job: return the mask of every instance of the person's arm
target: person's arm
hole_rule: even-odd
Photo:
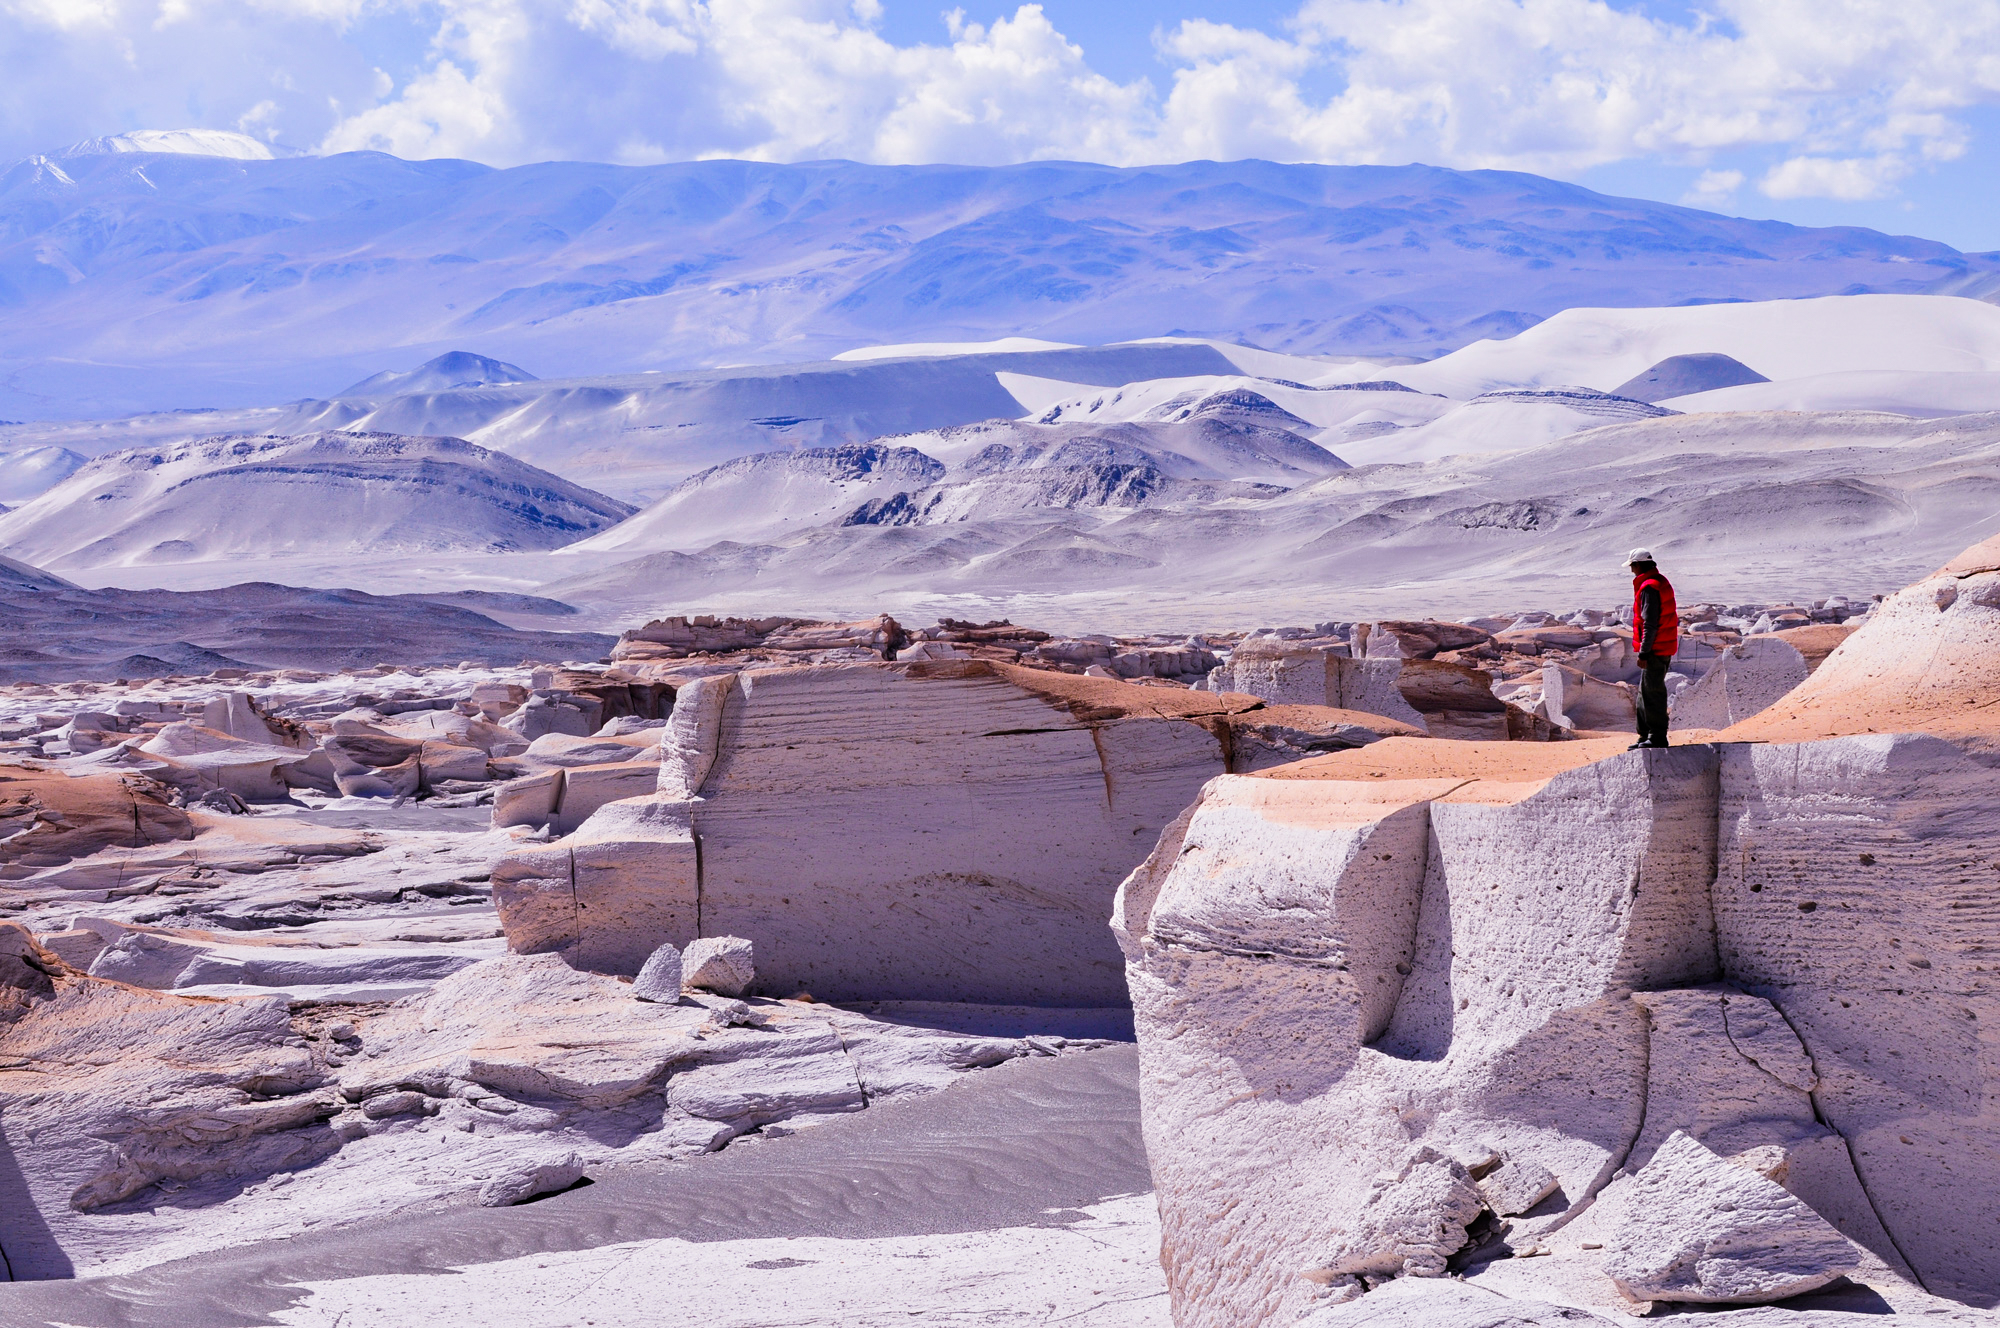
[[[1661,596],[1657,586],[1649,585],[1641,591],[1641,627],[1634,653],[1643,657],[1657,653],[1661,610]]]

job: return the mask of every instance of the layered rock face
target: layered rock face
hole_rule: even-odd
[[[699,679],[682,688],[660,746],[657,793],[606,803],[561,841],[512,853],[494,872],[495,894],[511,945],[522,952],[559,951],[581,967],[630,974],[663,942],[683,947],[699,936],[736,935],[755,942],[760,984],[769,993],[1086,1006],[1123,1002],[1123,968],[1102,920],[1116,884],[1211,777],[1414,731],[1389,719],[1321,707],[1266,707],[1252,697],[1145,688],[976,660],[752,671]]]
[[[1455,1272],[1512,1298],[1635,1310],[1646,1302],[1764,1304],[1854,1275],[1893,1299],[1927,1292],[1988,1306],[2000,1298],[2000,1263],[1989,1236],[2000,1220],[2000,1122],[1986,1028],[2000,1019],[1986,971],[2000,935],[1991,907],[2000,782],[1993,768],[2000,662],[2000,547],[1896,595],[1791,696],[1710,744],[1627,754],[1612,740],[1543,745],[1394,742],[1213,782],[1122,887],[1115,915],[1138,1019],[1147,1138],[1159,1192],[1177,1324],[1374,1323],[1354,1301],[1383,1282]]]

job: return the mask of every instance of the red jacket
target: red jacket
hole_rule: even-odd
[[[1667,579],[1656,570],[1635,574],[1632,622],[1633,632],[1633,649],[1635,654],[1651,654],[1670,657],[1676,654],[1680,632],[1674,591]],[[1658,621],[1652,639],[1647,636],[1643,605],[1644,591],[1649,587],[1658,590],[1660,601]]]

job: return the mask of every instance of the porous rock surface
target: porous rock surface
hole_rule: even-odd
[[[1678,1130],[1636,1174],[1617,1200],[1621,1209],[1603,1267],[1615,1285],[1635,1302],[1655,1300],[1700,1303],[1767,1303],[1812,1291],[1855,1269],[1859,1262],[1852,1244],[1801,1200],[1747,1165],[1733,1164]]]
[[[1466,1214],[1460,1189],[1428,1198],[1450,1269],[1524,1304],[1518,1322],[1545,1322],[1530,1302],[1630,1310],[1638,1300],[1771,1302],[1851,1272],[1900,1308],[2000,1301],[2000,1263],[1988,1234],[2000,1220],[2000,1117],[1982,1028],[2000,1019],[1986,971],[2000,935],[1992,910],[2000,688],[2000,541],[1889,599],[1796,690],[1715,742],[1640,753],[1613,739],[1546,745],[1388,741],[1263,772],[1215,779],[1121,887],[1113,920],[1126,954],[1142,1055],[1145,1129],[1159,1191],[1169,1283],[1180,1326],[1460,1321],[1372,1316],[1326,1255],[1375,1222],[1413,1152],[1426,1149],[1483,1177],[1510,1166],[1545,1169],[1558,1186],[1526,1215]],[[1353,1275],[1364,1288],[1394,1275],[1380,1262]]]
[[[1722,729],[1760,713],[1805,681],[1810,672],[1805,656],[1789,642],[1774,635],[1754,636],[1725,649],[1701,679],[1672,698],[1670,713],[1675,726],[1684,729]]]
[[[1118,881],[1211,777],[1413,731],[1387,718],[1318,706],[1265,707],[1255,697],[1138,686],[969,659],[735,671],[686,682],[659,743],[653,792],[604,804],[563,839],[515,851],[494,870],[495,895],[511,946],[523,953],[556,952],[593,971],[632,974],[661,943],[685,948],[722,935],[751,941],[761,990],[831,999],[910,999],[1100,1006],[1124,1000],[1122,965],[1102,919]]]

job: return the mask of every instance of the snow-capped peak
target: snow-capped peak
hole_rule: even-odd
[[[244,160],[267,160],[303,154],[291,149],[276,147],[248,135],[232,131],[200,129],[141,130],[89,139],[51,154],[58,157],[71,157],[127,153],[152,153],[208,156]]]

